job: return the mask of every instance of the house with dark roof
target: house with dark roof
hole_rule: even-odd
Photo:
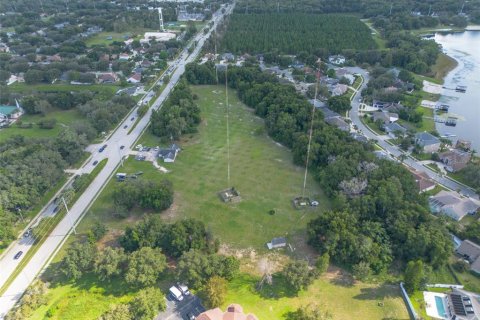
[[[164,160],[162,161],[170,163],[174,162],[179,151],[181,150],[179,146],[175,144],[173,144],[168,148],[163,148],[159,149],[158,153],[158,157]]]
[[[462,169],[467,165],[471,158],[471,153],[463,151],[457,149],[453,149],[439,154],[440,161],[445,164],[445,169],[450,172],[456,172]]]
[[[397,136],[401,136],[402,137],[406,135],[407,129],[399,124],[395,122],[393,123],[389,123],[383,126],[388,135],[393,138],[397,138]]]
[[[431,134],[427,132],[420,132],[415,135],[415,143],[419,145],[423,150],[424,152],[431,153],[436,152],[440,149],[440,145],[441,143],[439,139]]]
[[[350,125],[341,118],[339,117],[332,117],[324,120],[326,122],[331,125],[335,126],[339,129],[343,131],[350,131]]]
[[[378,111],[372,114],[372,117],[374,121],[380,121],[384,124],[387,124],[392,123],[398,121],[399,117],[398,114],[394,113]]]
[[[461,244],[456,250],[456,253],[463,257],[465,259],[469,261],[471,270],[477,273],[480,273],[480,245],[477,244],[469,240],[464,240]]]
[[[443,190],[434,196],[429,197],[429,202],[430,210],[434,213],[440,213],[448,216],[457,221],[459,221],[468,214],[475,214],[480,207],[480,204],[470,198],[461,196],[459,193],[452,191],[447,191]]]
[[[276,237],[278,238],[274,238],[271,240],[272,241],[267,243],[267,247],[269,250],[273,249],[286,247],[287,243],[286,238],[282,237]]]
[[[118,79],[117,75],[114,73],[103,73],[98,76],[98,83],[105,84],[111,84],[115,83]]]

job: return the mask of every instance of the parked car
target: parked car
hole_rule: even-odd
[[[177,287],[181,292],[183,295],[188,296],[190,295],[190,292],[187,286],[183,284],[177,283]]]
[[[133,121],[134,119],[134,117],[133,117],[129,120]]]
[[[191,313],[187,313],[187,319],[190,320],[194,320],[197,318]]]
[[[23,253],[23,251],[20,251],[16,253],[14,257],[15,260],[19,259],[20,257]]]
[[[99,163],[98,162],[97,160],[96,160],[91,164],[94,166]]]
[[[177,287],[173,286],[168,290],[173,298],[178,301],[182,301],[183,300],[183,296],[179,289]]]

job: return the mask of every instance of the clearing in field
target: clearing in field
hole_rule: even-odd
[[[260,292],[255,289],[259,279],[249,275],[243,274],[231,281],[228,286],[229,290],[223,309],[231,303],[239,303],[246,311],[254,313],[260,319],[289,319],[288,314],[300,307],[315,303],[320,306],[322,310],[330,312],[333,320],[380,319],[388,319],[405,320],[409,319],[407,311],[400,294],[399,285],[354,283],[350,277],[333,268],[329,272],[313,283],[307,291],[302,291],[296,296],[287,290],[282,278],[274,276],[272,286],[265,286]]]

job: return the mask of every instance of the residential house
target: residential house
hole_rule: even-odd
[[[463,151],[457,149],[453,149],[439,154],[440,161],[445,164],[445,169],[450,172],[456,172],[462,169],[467,165],[471,158],[471,153]]]
[[[415,143],[419,145],[423,150],[424,152],[431,153],[436,152],[440,149],[440,145],[441,143],[439,139],[431,134],[427,132],[420,132],[415,135]]]
[[[346,62],[346,58],[344,56],[340,55],[333,55],[328,58],[328,59],[330,63],[340,65],[340,64],[344,64]]]
[[[333,117],[331,118],[325,119],[325,123],[326,122],[331,125],[335,126],[339,129],[343,131],[349,132],[350,130],[350,125],[346,122],[340,117]]]
[[[22,109],[17,106],[14,106],[0,105],[0,119],[7,119],[14,120],[19,118],[23,113]]]
[[[127,80],[127,82],[132,83],[139,83],[141,80],[141,74],[139,73],[135,73],[131,75]]]
[[[374,121],[381,121],[383,125],[391,123],[398,121],[399,117],[398,114],[394,113],[385,112],[379,111],[373,113],[372,117]]]
[[[208,310],[200,314],[195,320],[259,320],[256,316],[252,314],[244,314],[243,309],[240,305],[236,304],[230,304],[225,312],[218,308]]]
[[[347,85],[338,83],[338,84],[335,85],[332,90],[332,95],[334,96],[338,96],[342,95],[346,93],[348,89],[348,87]]]
[[[434,189],[436,184],[433,181],[425,172],[418,171],[413,169],[409,169],[413,176],[419,189],[419,193],[421,193],[432,190]]]
[[[143,68],[149,68],[152,64],[151,62],[145,59],[145,60],[142,61],[140,65]]]
[[[480,207],[478,203],[471,199],[467,197],[463,197],[456,192],[452,191],[448,191],[442,190],[437,195],[429,197],[429,202],[430,208],[433,213],[441,213],[446,215],[459,222],[465,215],[470,214],[474,214]]]
[[[477,244],[469,240],[464,240],[461,244],[456,250],[457,254],[461,255],[463,258],[469,261],[471,270],[477,273],[480,273],[480,245]]]
[[[104,73],[99,75],[98,78],[98,83],[105,84],[111,84],[115,83],[118,79],[118,77],[115,73],[111,72],[113,73]]]
[[[388,135],[392,138],[402,137],[406,135],[407,129],[399,124],[395,122],[391,123],[389,123],[383,126]]]
[[[286,247],[287,243],[286,238],[282,237],[276,237],[278,238],[274,238],[271,240],[272,241],[267,243],[267,247],[269,250],[273,249]]]
[[[163,148],[158,151],[158,157],[162,159],[163,159],[164,162],[172,163],[174,162],[179,151],[181,150],[179,146],[175,144],[173,144],[168,148]]]
[[[354,139],[359,142],[366,143],[368,143],[368,138],[365,136],[364,135],[353,132],[351,135],[353,139]]]
[[[231,53],[225,53],[221,56],[222,58],[222,60],[230,61],[234,61],[235,60],[235,56]]]
[[[119,60],[122,61],[128,61],[130,59],[130,55],[127,53],[121,53],[119,56]]]

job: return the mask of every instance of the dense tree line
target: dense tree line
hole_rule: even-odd
[[[153,111],[151,118],[150,130],[155,135],[163,138],[176,140],[183,134],[196,132],[198,124],[200,123],[200,110],[194,100],[194,97],[186,82],[180,81],[172,92],[167,100],[159,110]]]
[[[301,51],[313,53],[320,48],[326,49],[330,53],[339,53],[345,49],[365,50],[375,49],[376,45],[371,36],[368,27],[357,18],[351,16],[333,15],[293,14],[270,14],[260,15],[256,14],[242,15],[231,15],[227,30],[222,40],[222,49],[238,54],[249,53],[264,53],[275,51],[285,54],[295,54]]]
[[[236,3],[235,13],[245,14],[252,13],[272,13],[276,12],[287,13],[297,12],[322,14],[323,13],[354,13],[363,15],[366,19],[379,16],[389,16],[391,12],[394,17],[403,17],[398,20],[412,20],[406,23],[415,25],[425,23],[421,20],[428,20],[428,16],[413,16],[410,12],[418,12],[423,15],[434,13],[438,15],[438,19],[445,20],[457,18],[462,5],[462,3],[455,0],[426,1],[420,0],[398,0],[394,2],[386,0],[376,0],[378,1],[364,0],[359,1],[349,0],[334,1],[324,0],[317,1],[309,0],[297,0],[261,1],[241,0]],[[480,1],[476,0],[464,3],[464,13],[468,14],[473,22],[478,22],[480,18]]]
[[[218,249],[218,243],[206,229],[203,222],[193,219],[187,219],[176,222],[172,224],[165,224],[160,216],[153,215],[139,222],[135,226],[127,227],[124,234],[120,239],[120,243],[126,251],[131,252],[143,247],[161,248],[167,255],[174,257],[179,257],[184,253],[192,249],[204,252],[215,253]]]
[[[380,273],[389,267],[394,260],[407,261],[420,259],[435,267],[443,265],[451,253],[451,242],[444,225],[432,217],[428,210],[425,198],[419,193],[411,174],[401,165],[385,160],[377,160],[372,152],[372,146],[354,141],[348,134],[326,124],[323,120],[321,114],[316,112],[314,122],[314,129],[311,149],[310,164],[324,190],[334,201],[333,211],[325,213],[310,222],[308,226],[309,242],[322,253],[327,253],[336,262],[356,270],[361,277],[370,272]],[[256,114],[264,118],[268,133],[277,141],[291,148],[297,165],[305,165],[308,126],[311,120],[311,106],[293,87],[275,82],[255,68],[229,68],[228,80],[230,86],[236,89],[241,100],[254,110]]]
[[[166,180],[156,181],[147,181],[139,179],[140,180],[128,180],[116,186],[112,195],[114,203],[116,207],[124,208],[130,210],[134,207],[139,207],[143,209],[152,209],[158,211],[162,211],[170,207],[173,202],[173,187],[170,181]]]
[[[17,236],[13,232],[13,225],[21,220],[22,212],[26,211],[38,203],[42,196],[64,176],[63,170],[68,166],[76,162],[80,158],[87,143],[86,137],[70,128],[64,128],[58,137],[50,139],[35,139],[18,136],[11,138],[0,144],[0,221],[0,244],[4,246]]]

